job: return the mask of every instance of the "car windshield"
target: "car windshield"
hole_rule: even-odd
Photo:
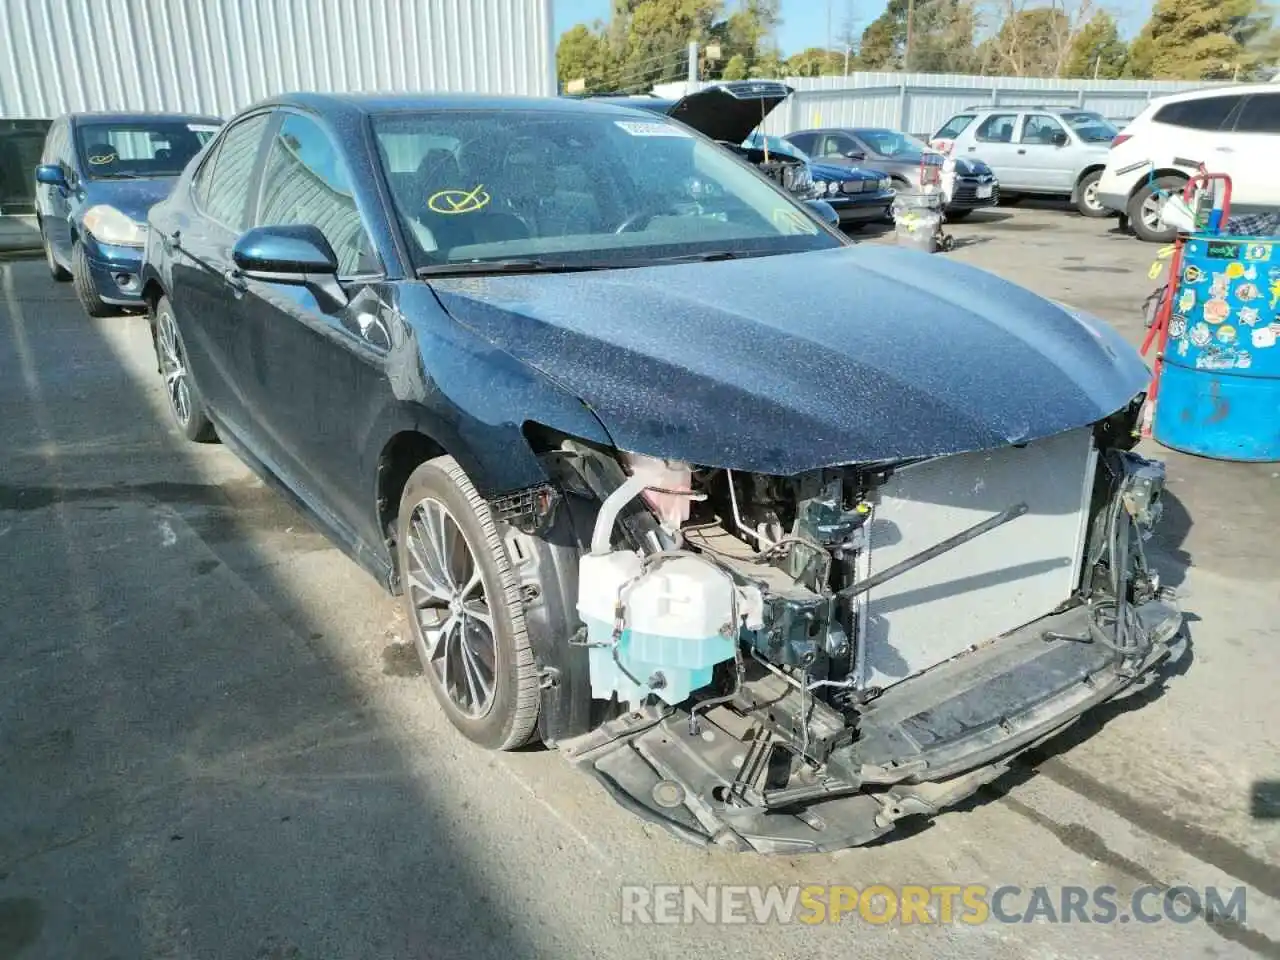
[[[801,160],[810,160],[810,156],[797,146],[779,137],[762,135],[758,131],[752,133],[742,145],[744,147],[757,150],[763,150],[767,147],[768,151]]]
[[[179,175],[190,160],[219,128],[214,124],[173,120],[161,121],[136,120],[124,122],[91,122],[78,124],[76,131],[77,146],[86,175],[92,179],[116,179],[170,177]]]
[[[1120,130],[1110,122],[1096,113],[1065,113],[1061,116],[1084,142],[1110,143]]]
[[[898,158],[918,160],[922,154],[930,149],[927,144],[911,135],[887,129],[860,129],[853,131],[859,138],[866,142],[880,155]]]
[[[548,266],[623,267],[674,259],[781,254],[841,246],[841,241],[804,208],[731,153],[665,117],[616,111],[514,109],[382,114],[373,118],[373,129],[389,191],[418,268],[446,268],[453,264],[522,260]]]

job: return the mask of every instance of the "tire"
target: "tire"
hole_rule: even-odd
[[[101,299],[92,278],[87,255],[82,244],[73,240],[72,249],[72,276],[76,294],[88,316],[98,318],[112,315],[116,311]]]
[[[1102,205],[1097,196],[1097,186],[1102,176],[1102,170],[1094,170],[1086,174],[1079,183],[1077,188],[1075,206],[1078,212],[1083,216],[1090,218],[1105,218],[1111,216],[1112,211]]]
[[[974,211],[971,209],[962,210],[948,211],[946,214],[946,220],[949,222],[960,222],[969,218]]]
[[[479,496],[467,475],[452,457],[444,456],[422,463],[409,478],[400,501],[395,533],[405,608],[413,640],[429,682],[449,721],[469,740],[491,750],[514,750],[531,741],[537,726],[540,699],[539,680],[525,626],[520,594],[505,545],[484,499]],[[487,703],[480,703],[487,673],[490,687]],[[429,637],[427,631],[446,626],[444,636]],[[489,616],[489,630],[485,630],[482,611]]]
[[[72,279],[72,273],[57,262],[54,256],[52,248],[44,227],[43,222],[40,222],[40,229],[46,262],[51,278],[57,282],[66,282]]]
[[[172,306],[166,297],[161,297],[156,305],[152,323],[154,344],[159,369],[164,383],[169,409],[175,425],[184,438],[192,442],[209,443],[218,441],[216,431],[206,412],[201,395],[190,372],[185,348]]]
[[[1167,244],[1173,241],[1177,234],[1176,229],[1165,226],[1162,221],[1152,224],[1150,206],[1154,201],[1157,188],[1165,193],[1175,193],[1181,191],[1186,182],[1183,178],[1171,175],[1158,178],[1154,184],[1146,183],[1132,197],[1126,211],[1133,231],[1141,240],[1151,243]]]

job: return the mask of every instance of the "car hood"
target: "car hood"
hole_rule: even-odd
[[[695,129],[714,140],[737,144],[742,143],[755,128],[759,126],[770,112],[793,92],[792,88],[774,81],[741,81],[715,85],[685,96],[675,102],[667,111],[669,116]]]
[[[815,178],[840,182],[859,180],[864,181],[877,181],[881,178],[881,174],[859,168],[849,168],[814,161],[810,161],[810,169]]]
[[[978,159],[956,157],[955,162],[955,172],[962,176],[994,176],[993,171],[986,163]]]
[[[885,246],[860,246],[784,256],[571,274],[432,280],[444,308],[462,325],[550,378],[591,407],[619,449],[698,464],[780,475],[831,465],[949,454],[1026,442],[1092,423],[1120,409],[1145,388],[1149,373],[1136,352],[1103,323],[1087,319],[986,272],[938,257]]]
[[[138,223],[146,223],[148,211],[154,204],[166,198],[172,190],[178,178],[175,176],[139,179],[101,180],[93,182],[87,191],[85,209],[101,204],[111,205]]]

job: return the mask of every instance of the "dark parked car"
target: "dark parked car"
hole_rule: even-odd
[[[224,440],[402,601],[428,682],[454,726],[483,747],[512,749],[536,736],[559,748],[630,808],[697,842],[784,853],[864,844],[906,817],[953,804],[1007,769],[1008,760],[1097,704],[1143,686],[1182,649],[1181,616],[1162,597],[1139,545],[1159,514],[1162,467],[1131,452],[1148,372],[1134,351],[1108,326],[964,264],[887,246],[854,244],[716,144],[668,118],[590,100],[308,95],[283,96],[238,115],[151,214],[144,287],[173,418],[188,438]]]
[[[890,209],[895,193],[887,176],[867,170],[813,162],[796,146],[779,137],[767,137],[756,130],[741,146],[764,155],[789,157],[808,164],[814,195],[830,204],[837,216],[839,227],[853,230],[866,223],[887,220],[890,216]]]
[[[897,190],[919,192],[927,169],[944,166],[945,158],[922,141],[908,134],[884,128],[824,128],[788,134],[785,139],[799,147],[816,161],[837,166],[849,166],[881,172],[891,177]],[[978,158],[956,158],[952,185],[946,209],[949,220],[962,220],[974,210],[996,205],[999,198],[999,184],[992,170]]]
[[[90,316],[103,316],[121,308],[142,307],[140,272],[147,212],[152,204],[166,196],[181,171],[216,131],[222,121],[212,117],[150,113],[83,113],[63,115],[51,125],[36,172],[36,211],[50,273],[56,281],[74,280],[76,293]]]

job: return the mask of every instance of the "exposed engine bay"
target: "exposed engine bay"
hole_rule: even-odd
[[[1010,757],[1058,729],[1092,705],[1148,679],[1153,666],[1170,656],[1182,622],[1146,561],[1142,543],[1160,516],[1164,467],[1130,451],[1136,406],[1091,427],[1003,449],[913,461],[840,466],[781,478],[622,454],[567,440],[547,458],[561,491],[596,503],[590,548],[579,558],[576,647],[586,647],[596,726],[560,747],[600,778],[617,799],[690,839],[768,851],[831,849],[869,841],[910,813],[929,813],[966,795],[1004,770]]]

